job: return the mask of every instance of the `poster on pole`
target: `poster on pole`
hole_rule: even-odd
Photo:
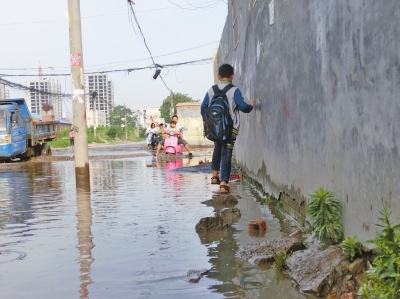
[[[71,53],[70,56],[70,60],[71,66],[82,66],[82,64],[81,53]]]

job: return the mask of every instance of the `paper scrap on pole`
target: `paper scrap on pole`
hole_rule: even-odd
[[[73,99],[74,101],[78,101],[80,103],[84,103],[84,90],[82,89],[73,89]]]

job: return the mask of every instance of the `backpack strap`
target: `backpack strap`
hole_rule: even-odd
[[[214,92],[214,95],[225,95],[228,91],[230,88],[234,87],[234,85],[230,83],[221,90],[219,89],[218,85],[213,85],[212,88]]]

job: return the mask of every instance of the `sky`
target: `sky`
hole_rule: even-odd
[[[68,0],[22,0],[14,1],[0,0],[0,74],[31,74],[33,77],[3,77],[7,80],[23,84],[30,80],[37,80],[39,61],[43,69],[43,74],[59,74],[70,73],[69,29],[66,14],[68,10]],[[211,58],[213,50],[218,47],[227,15],[227,0],[135,0],[134,10],[148,46],[156,63],[160,65],[173,64],[202,59]],[[137,26],[129,12],[127,0],[81,0],[81,18],[83,49],[83,62],[85,72],[105,71],[152,66],[150,55],[146,48]],[[113,72],[108,74],[114,83],[114,105],[125,105],[134,111],[147,107],[159,107],[171,91],[186,94],[194,99],[202,100],[207,90],[213,83],[213,71],[212,62],[174,67],[163,68],[161,74],[167,86],[159,79],[153,80],[154,69],[129,72]],[[70,77],[55,77],[61,84],[62,92],[71,93],[71,84]],[[11,98],[25,97],[25,92],[8,88]],[[63,111],[69,113],[73,110],[71,100],[66,99],[63,104]]]

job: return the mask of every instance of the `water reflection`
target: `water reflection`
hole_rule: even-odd
[[[89,292],[87,286],[93,283],[90,277],[90,267],[94,260],[91,250],[96,246],[93,243],[93,237],[91,232],[92,218],[92,213],[90,196],[90,192],[82,189],[77,189],[77,211],[76,215],[77,219],[78,241],[77,247],[79,251],[79,255],[78,259],[80,263],[80,281],[81,281],[79,293],[80,293],[80,298],[89,298]]]

